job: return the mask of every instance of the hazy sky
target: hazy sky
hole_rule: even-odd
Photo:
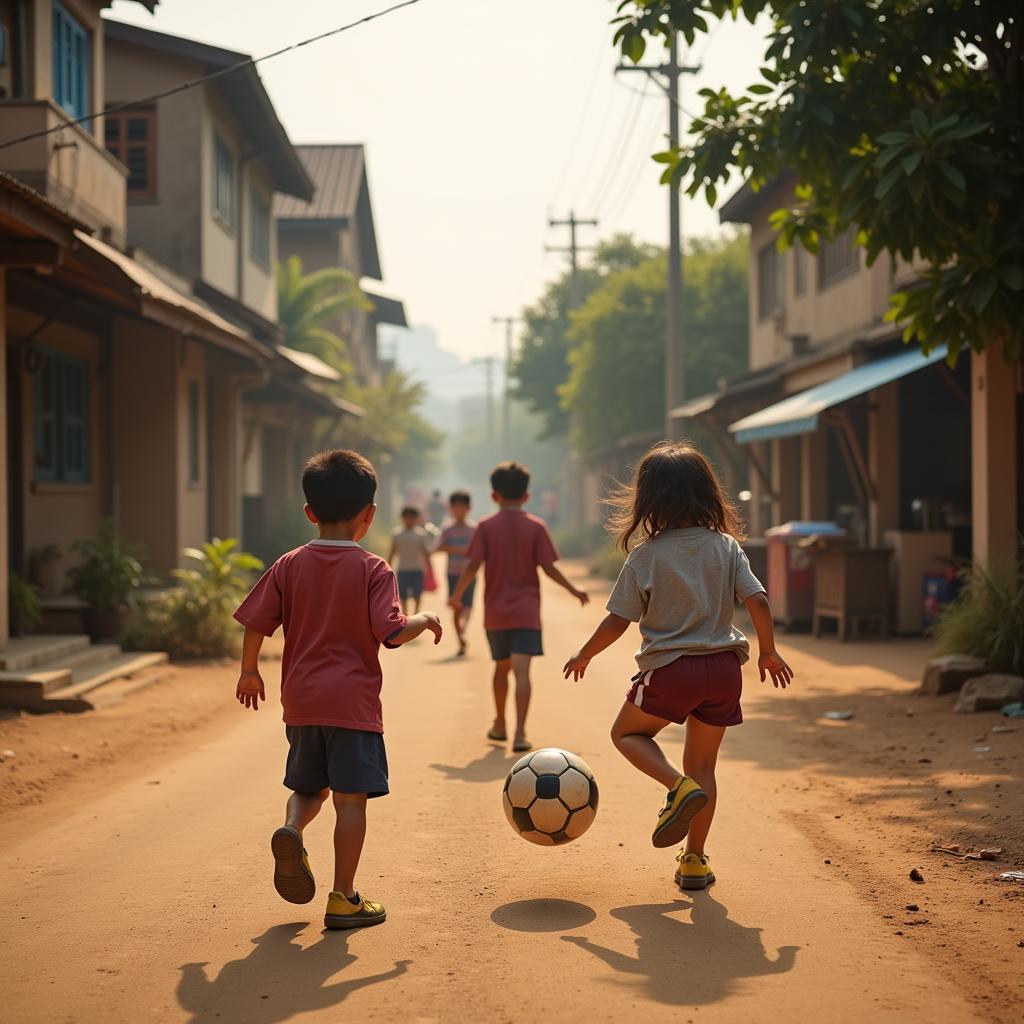
[[[501,351],[502,334],[491,315],[516,314],[561,267],[564,257],[543,252],[545,244],[565,245],[567,234],[547,229],[548,214],[599,218],[601,235],[627,230],[646,240],[663,242],[667,223],[667,195],[648,156],[663,140],[667,124],[667,98],[641,74],[612,75],[617,60],[608,23],[615,6],[605,0],[426,0],[363,27],[260,65],[260,74],[294,142],[361,142],[367,145],[371,193],[387,291],[404,298],[411,322],[433,325],[443,346],[465,357]],[[387,6],[390,0],[163,0],[153,17],[139,3],[115,0],[110,16],[258,56]],[[696,43],[688,61],[704,65],[701,74],[684,78],[683,107],[697,109],[696,90],[704,86],[745,85],[755,81],[764,33],[758,28],[729,22]],[[702,202],[686,200],[682,211],[686,235],[718,231],[717,215]],[[589,228],[580,239],[591,243],[596,236]]]

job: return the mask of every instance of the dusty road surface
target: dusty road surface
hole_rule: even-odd
[[[353,934],[323,932],[324,887],[305,908],[282,903],[272,889],[268,840],[282,813],[283,732],[274,701],[257,714],[238,711],[235,725],[202,732],[176,755],[109,770],[97,765],[95,785],[48,794],[49,813],[4,818],[0,841],[3,1020],[11,1024],[81,1022],[269,1024],[350,1019],[411,1022],[488,1021],[854,1022],[924,1024],[1014,1020],[1020,1009],[1024,901],[1007,899],[989,865],[950,864],[920,851],[910,820],[884,834],[879,778],[849,778],[829,760],[829,733],[811,732],[822,707],[838,702],[818,648],[804,640],[794,653],[799,689],[783,696],[761,686],[747,666],[746,723],[727,737],[721,774],[722,803],[710,846],[720,882],[709,892],[683,896],[672,886],[672,851],[654,850],[648,838],[662,794],[618,757],[606,735],[633,668],[627,641],[595,662],[584,685],[565,684],[556,669],[599,614],[545,591],[547,658],[538,661],[531,737],[537,745],[562,745],[587,758],[601,785],[597,822],[581,841],[555,850],[534,847],[512,834],[501,812],[499,787],[515,757],[482,738],[489,722],[488,663],[479,634],[465,662],[425,642],[385,654],[385,711],[394,794],[371,805],[371,826],[359,887],[390,910],[386,925]],[[975,870],[985,916],[983,975],[955,941],[941,941],[942,899],[923,928],[933,876]],[[329,878],[330,821],[323,817],[306,832],[314,870]],[[879,680],[853,654],[839,675],[852,694]],[[867,729],[847,734],[874,752],[875,736]],[[926,884],[914,887],[906,871],[920,863]],[[986,769],[984,784],[997,786],[1000,768]],[[231,698],[232,672],[224,668],[224,697]],[[274,683],[279,663],[267,663],[266,678]]]

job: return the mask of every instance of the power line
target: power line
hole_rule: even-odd
[[[614,158],[625,149],[631,137],[637,121],[642,104],[642,93],[637,93],[640,99],[634,98],[631,106],[627,108],[626,116],[621,124],[618,138],[612,149],[612,158],[608,159],[603,168],[603,172],[588,204],[591,209],[599,205],[599,201],[604,199],[609,188],[613,183],[620,165]]]
[[[340,34],[421,2],[421,0],[403,0],[386,8],[349,23],[286,46],[257,58],[247,57],[231,65],[158,93],[113,105],[44,130],[30,133],[0,143],[0,150],[62,131],[69,127],[86,123],[104,115],[140,105],[147,105],[235,72],[243,68],[256,65],[289,52]]]
[[[605,222],[614,224],[615,220],[624,212],[629,200],[635,193],[637,186],[644,176],[646,170],[654,175],[656,166],[651,159],[651,154],[654,150],[655,144],[660,133],[661,119],[657,111],[655,111],[647,143],[642,147],[637,148],[639,155],[639,162],[635,163],[630,173],[625,180],[624,185],[613,202],[611,207],[604,215]]]

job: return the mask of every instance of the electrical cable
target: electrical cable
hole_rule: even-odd
[[[635,95],[631,108],[627,108],[627,114],[621,125],[619,136],[611,152],[611,158],[604,164],[604,171],[594,192],[588,207],[596,217],[617,177],[623,163],[614,158],[626,149],[635,129],[646,92],[638,94],[635,90],[631,90]]]
[[[250,66],[254,66],[289,52],[340,34],[421,2],[423,0],[403,0],[386,8],[346,24],[281,48],[257,58],[247,57],[233,64],[158,93],[113,105],[102,110],[90,113],[47,129],[30,133],[0,142],[0,150],[52,134],[61,132],[69,127],[86,123],[104,115],[140,105],[147,105]]]

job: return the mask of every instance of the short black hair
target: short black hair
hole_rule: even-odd
[[[408,505],[403,507],[400,514],[401,517],[412,516],[417,516],[421,515],[419,507]]]
[[[463,505],[467,507],[471,507],[471,496],[466,490],[455,490],[449,496],[449,504],[456,504]]]
[[[377,486],[377,476],[373,466],[365,457],[352,450],[335,449],[323,451],[308,459],[303,469],[302,486],[306,501],[317,520],[328,524],[351,520],[362,510],[373,503]]]
[[[530,475],[526,467],[514,461],[507,461],[498,464],[491,473],[490,480],[492,490],[506,500],[512,501],[520,499],[526,494],[529,487]]]

